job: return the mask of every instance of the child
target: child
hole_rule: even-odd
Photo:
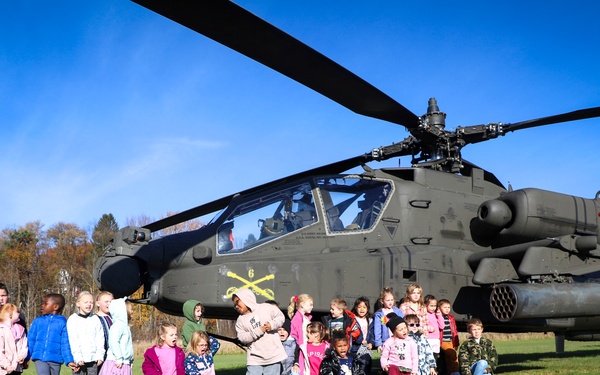
[[[144,360],[142,364],[142,371],[144,375],[185,375],[184,363],[185,359],[185,354],[183,350],[177,346],[178,333],[177,328],[174,324],[167,322],[162,322],[158,327],[154,346],[146,350],[144,354]]]
[[[199,330],[193,333],[186,351],[187,355],[184,364],[186,375],[215,375],[214,362],[213,356],[216,354],[220,346],[219,342],[211,337],[209,337],[207,333]]]
[[[18,375],[23,372],[25,360],[28,353],[28,342],[24,327],[19,323],[21,320],[21,315],[17,308],[18,306],[8,303],[4,307],[3,313],[4,312],[9,314],[11,330],[15,343],[17,360],[17,365],[15,369],[11,374],[14,375]]]
[[[313,317],[310,314],[313,308],[313,298],[307,294],[301,294],[291,298],[288,308],[288,315],[291,320],[291,328],[290,335],[296,340],[296,344],[300,346],[307,342],[307,327]],[[298,362],[300,363],[304,363],[304,354],[301,350]],[[304,366],[300,366],[300,375],[304,375]]]
[[[103,329],[104,337],[105,345],[104,343],[105,354],[104,359],[106,359],[107,352],[108,346],[108,340],[109,330],[113,322],[109,311],[109,306],[111,302],[114,298],[113,294],[107,291],[101,291],[96,297],[96,309],[97,307],[96,315],[100,321]]]
[[[18,357],[16,345],[12,331],[11,331],[13,307],[16,311],[16,306],[9,303],[6,303],[0,309],[0,375],[10,374],[17,368],[18,362]]]
[[[392,336],[385,341],[383,345],[380,360],[382,370],[386,371],[390,375],[416,375],[418,372],[418,357],[417,346],[413,339],[408,337],[408,331],[407,326],[403,319],[394,313],[391,313],[386,316],[387,320],[386,326],[392,331]]]
[[[454,375],[459,375],[458,371],[459,367],[457,353],[459,342],[458,332],[454,316],[450,314],[451,308],[450,300],[442,299],[438,303],[438,308],[444,321],[444,326],[441,330],[440,335],[442,357],[440,361],[440,368],[445,367],[447,374]]]
[[[281,362],[288,357],[279,338],[277,331],[282,325],[285,319],[283,313],[276,306],[265,303],[257,303],[254,293],[249,289],[243,288],[236,291],[232,298],[235,310],[240,314],[236,321],[236,330],[238,340],[244,344],[248,345],[247,354],[247,372],[256,375],[279,375],[281,372]]]
[[[422,289],[418,284],[410,284],[407,288],[405,296],[404,301],[400,306],[400,308],[405,316],[409,314],[413,314],[419,317],[421,329],[425,332],[428,332],[429,330],[427,315],[427,310],[426,310],[423,298]]]
[[[193,333],[197,331],[206,331],[205,325],[202,318],[204,314],[205,310],[203,305],[200,301],[194,300],[187,300],[183,305],[182,311],[184,316],[186,319],[182,327],[182,343],[184,348],[187,348],[189,342]]]
[[[298,346],[297,354],[292,372],[298,372],[313,375],[318,375],[320,366],[322,361],[325,356],[326,351],[329,347],[329,344],[326,340],[326,330],[324,325],[320,322],[312,322],[307,327],[307,342]],[[303,361],[299,361],[299,358],[303,358]],[[305,354],[302,356],[298,355],[301,353]]]
[[[332,347],[327,350],[325,357],[322,361],[319,374],[322,375],[364,375],[369,373],[366,370],[367,362],[370,362],[370,356],[366,353],[359,355],[355,355],[349,352],[349,345],[347,336],[341,332],[335,332],[331,342]]]
[[[278,330],[279,337],[281,341],[285,351],[288,357],[282,361],[282,374],[287,375],[291,374],[292,368],[295,361],[295,355],[297,347],[297,344],[294,338],[290,336],[291,326],[291,321],[288,319],[286,319],[283,324]]]
[[[61,366],[64,362],[74,371],[80,370],[75,363],[72,356],[67,329],[67,320],[64,316],[60,315],[65,305],[65,300],[62,295],[53,293],[45,296],[41,307],[42,315],[34,319],[30,328],[28,335],[28,358],[34,361],[36,369],[37,375],[59,375]]]
[[[372,349],[372,330],[373,320],[372,315],[370,311],[370,302],[368,298],[363,296],[356,299],[354,303],[353,307],[351,311],[355,316],[355,318],[360,327],[363,336],[363,340],[360,346],[365,349],[364,351]]]
[[[103,362],[105,355],[104,344],[105,346],[104,333],[100,321],[93,316],[94,298],[90,292],[83,291],[78,294],[76,301],[76,312],[71,315],[67,321],[67,329],[70,346],[74,361],[79,368],[76,372],[83,374],[94,375],[98,374],[98,368]]]
[[[424,332],[430,345],[433,352],[434,358],[438,359],[439,357],[441,341],[440,340],[440,333],[444,326],[444,321],[441,314],[437,308],[438,304],[436,298],[432,295],[426,295],[424,299],[424,303],[426,307],[428,326],[427,332]]]
[[[363,340],[361,328],[356,321],[354,314],[351,311],[347,310],[347,305],[344,299],[335,299],[331,300],[330,309],[330,315],[325,315],[322,319],[323,323],[328,331],[330,338],[336,330],[344,332],[350,345],[350,352],[356,354]]]
[[[394,313],[402,318],[404,314],[399,308],[395,306],[395,300],[392,289],[388,287],[386,287],[381,290],[379,301],[382,307],[374,314],[373,325],[373,342],[378,351],[381,352],[383,343],[392,335],[386,324],[386,316],[391,313]]]
[[[109,312],[113,322],[110,328],[108,340],[109,344],[105,362],[100,369],[100,375],[132,375],[132,371],[131,367],[134,357],[134,351],[129,323],[132,316],[133,310],[131,302],[124,298],[120,298],[110,301]]]
[[[409,337],[413,339],[417,345],[418,359],[419,375],[436,375],[436,361],[433,355],[432,349],[420,326],[419,320],[417,316],[413,314],[410,314],[403,317],[408,327],[409,333],[408,332]]]
[[[496,350],[491,340],[482,337],[483,329],[483,325],[480,319],[472,318],[467,321],[467,331],[471,336],[460,345],[459,354],[459,361],[460,373],[463,375],[473,375],[492,374],[498,363],[498,358]]]

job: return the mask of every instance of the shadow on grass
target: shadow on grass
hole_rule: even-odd
[[[557,354],[553,352],[537,353],[521,353],[499,354],[499,364],[495,372],[500,373],[510,373],[522,371],[541,370],[546,368],[543,366],[535,365],[534,363],[540,360],[549,358],[551,359],[560,358],[562,359],[577,358],[598,357],[597,351],[593,350],[576,350],[563,353],[564,354]],[[523,365],[526,363],[531,363],[531,365]]]

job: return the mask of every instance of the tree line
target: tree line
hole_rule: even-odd
[[[83,228],[71,223],[60,222],[45,229],[43,224],[38,221],[28,223],[17,228],[5,228],[0,233],[0,280],[10,289],[9,301],[17,305],[29,324],[39,314],[43,296],[49,293],[59,293],[64,295],[66,303],[63,314],[67,317],[75,311],[75,300],[78,292],[86,290],[96,295],[99,291],[93,276],[95,263],[112,240],[119,227],[112,214],[104,214],[91,230]],[[163,314],[153,307],[145,305],[134,305],[134,315],[132,323],[132,332],[137,339],[145,340],[153,338],[155,323],[159,321],[168,320],[179,326],[183,318],[177,318]],[[195,219],[166,229],[160,232],[153,233],[153,237],[166,235],[200,228],[203,224]],[[143,226],[155,220],[142,215],[136,218],[127,219],[127,226]],[[209,331],[217,326],[217,321],[207,321]],[[141,296],[141,290],[130,297],[134,298]],[[166,216],[174,214],[169,212]]]

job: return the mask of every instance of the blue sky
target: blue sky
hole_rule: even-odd
[[[105,213],[112,213],[122,226],[128,218],[143,214],[157,219],[169,211],[181,211],[277,178],[367,152],[373,148],[399,141],[408,135],[403,127],[357,115],[297,83],[233,51],[129,1],[70,1],[54,2],[20,1],[0,4],[0,224],[0,229],[39,220],[48,227],[62,221],[90,228]],[[442,111],[447,112],[447,129],[491,122],[516,122],[600,105],[600,25],[597,21],[600,5],[597,1],[463,2],[458,5],[443,1],[411,2],[387,1],[243,1],[236,2],[356,73],[420,116],[426,110],[429,97],[436,97]],[[492,141],[466,147],[462,157],[493,172],[504,184],[511,183],[514,188],[535,187],[590,198],[600,189],[598,153],[600,118],[519,131]],[[398,165],[396,160],[371,166]],[[409,158],[401,159],[402,166],[409,166]]]

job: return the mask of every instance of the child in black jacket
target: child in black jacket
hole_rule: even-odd
[[[320,375],[366,375],[365,370],[366,367],[371,358],[370,358],[369,354],[355,355],[349,351],[349,346],[348,339],[343,332],[335,332],[331,340],[331,347],[327,349],[325,357],[321,363],[320,370]]]

